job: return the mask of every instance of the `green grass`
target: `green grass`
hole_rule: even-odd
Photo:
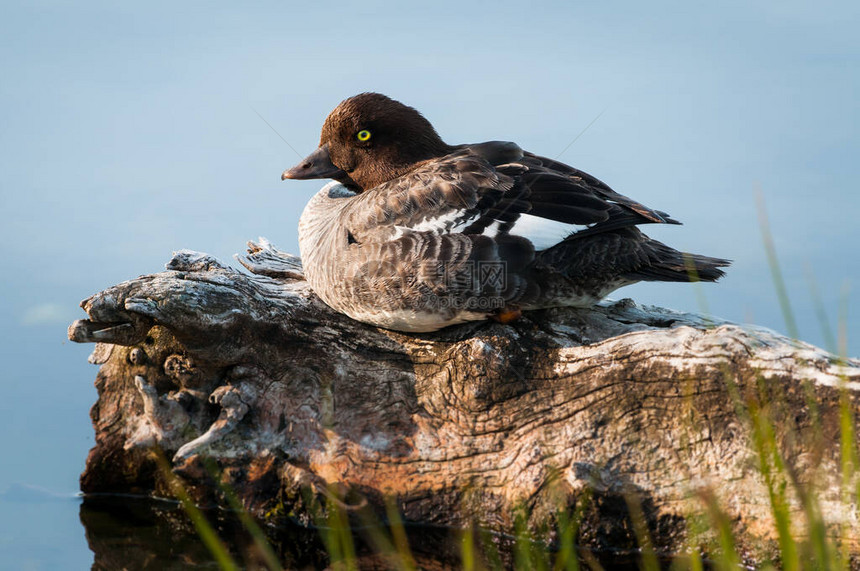
[[[220,568],[225,571],[239,570],[238,566],[230,554],[229,550],[202,512],[193,501],[178,477],[173,474],[168,461],[162,454],[158,454],[156,458],[161,475],[165,480],[174,496],[179,500],[184,510],[191,520],[199,536],[210,552]]]

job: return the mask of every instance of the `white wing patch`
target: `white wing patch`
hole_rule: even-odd
[[[569,236],[591,226],[564,223],[528,214],[521,214],[507,234],[525,238],[532,242],[536,251],[545,250],[559,243]],[[395,226],[394,232],[389,239],[394,240],[402,236],[407,232],[434,232],[440,234],[458,234],[481,216],[477,213],[473,216],[464,219],[462,210],[455,210],[438,217],[424,219],[419,223],[411,227]],[[497,220],[487,226],[481,234],[493,238],[499,235],[501,222]]]
[[[521,214],[508,233],[511,235],[523,237],[531,241],[537,251],[545,250],[559,243],[571,235],[589,227],[588,225],[581,225],[565,223],[527,214]],[[494,237],[498,232],[498,223],[496,222],[488,227],[484,233]]]
[[[412,230],[417,232],[430,231],[445,233],[457,233],[467,226],[479,216],[477,212],[472,216],[467,218],[463,218],[464,214],[462,210],[454,209],[440,216],[431,218],[426,218],[412,228]]]
[[[390,239],[394,240],[399,238],[407,232],[434,232],[438,234],[454,234],[459,233],[478,218],[480,214],[476,213],[472,216],[464,218],[464,212],[461,210],[454,209],[440,216],[425,218],[420,222],[411,227],[395,226],[395,230]]]

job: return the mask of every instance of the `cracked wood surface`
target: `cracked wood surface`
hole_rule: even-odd
[[[324,495],[333,489],[380,507],[384,496],[394,496],[407,520],[460,527],[473,522],[510,532],[516,506],[527,506],[534,528],[551,521],[559,507],[573,504],[587,488],[593,491],[578,542],[597,549],[631,547],[635,542],[625,506],[632,494],[641,501],[657,545],[671,552],[681,549],[685,534],[685,518],[697,510],[696,490],[710,489],[720,498],[743,545],[763,545],[773,537],[768,494],[750,447],[750,424],[743,412],[746,403],[759,403],[773,414],[777,440],[794,478],[816,488],[829,523],[859,530],[856,506],[841,501],[839,426],[839,385],[845,386],[855,418],[860,404],[860,361],[840,361],[824,351],[765,330],[621,301],[586,310],[556,309],[528,313],[514,324],[472,323],[430,334],[410,335],[370,327],[331,312],[301,280],[301,261],[263,242],[238,259],[252,274],[230,269],[207,255],[186,251],[176,253],[164,272],[120,283],[82,302],[88,317],[69,326],[70,340],[98,343],[90,361],[101,366],[96,382],[100,397],[91,412],[97,438],[81,480],[83,491],[169,494],[151,453],[159,449],[173,459],[174,469],[201,499],[217,499],[216,488],[202,463],[203,456],[217,460],[225,479],[253,513],[275,523],[282,517],[308,518],[305,488]]]

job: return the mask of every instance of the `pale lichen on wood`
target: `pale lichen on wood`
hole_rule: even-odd
[[[199,459],[212,457],[250,511],[261,517],[307,516],[301,488],[349,490],[376,506],[393,495],[408,521],[449,525],[479,524],[509,532],[515,507],[526,506],[536,529],[588,489],[594,491],[578,541],[593,547],[627,547],[636,542],[629,526],[622,522],[631,493],[641,500],[658,546],[671,551],[683,547],[686,517],[698,510],[695,491],[706,488],[718,494],[742,544],[751,545],[773,537],[769,497],[750,444],[750,423],[743,410],[748,401],[768,407],[790,475],[815,490],[830,524],[858,531],[857,506],[842,495],[839,413],[840,387],[846,391],[855,423],[860,402],[860,364],[766,330],[623,301],[586,310],[558,309],[529,313],[513,324],[473,323],[430,334],[410,335],[369,327],[332,312],[315,297],[301,278],[301,262],[262,241],[239,260],[252,274],[231,269],[201,253],[179,251],[162,272],[121,283],[81,303],[89,317],[70,326],[71,340],[98,343],[90,361],[101,365],[96,383],[100,394],[91,414],[98,437],[81,480],[84,492],[167,493],[150,452],[157,448],[173,459],[175,471],[203,498],[216,492]]]

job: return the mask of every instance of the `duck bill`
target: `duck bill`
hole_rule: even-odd
[[[282,176],[282,180],[291,179],[313,179],[330,178],[337,179],[347,175],[344,171],[335,166],[331,161],[328,144],[325,143],[295,166],[283,172]]]

